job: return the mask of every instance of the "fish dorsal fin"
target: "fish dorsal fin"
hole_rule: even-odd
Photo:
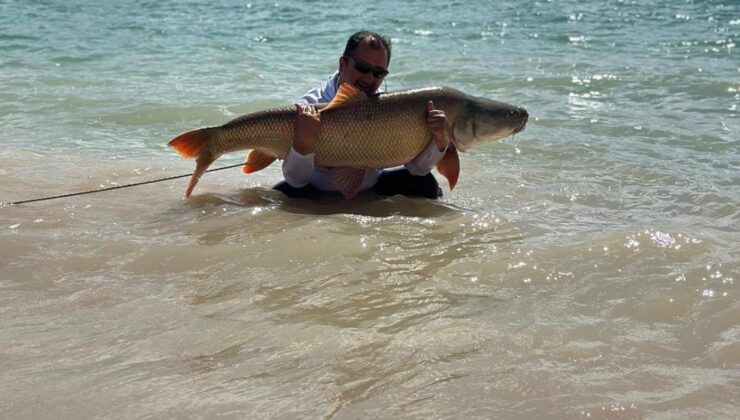
[[[246,174],[252,173],[263,169],[273,163],[276,159],[278,158],[260,149],[253,149],[248,155],[242,170]]]
[[[363,100],[367,98],[367,95],[363,91],[351,84],[347,83],[343,83],[339,88],[334,98],[322,111],[325,111],[343,106],[350,103]]]
[[[450,144],[442,159],[439,162],[436,167],[439,173],[447,179],[449,184],[450,190],[453,190],[458,180],[460,168],[458,153],[454,145]]]
[[[361,188],[366,178],[368,171],[367,169],[347,167],[342,167],[340,168],[333,168],[331,171],[331,176],[335,183],[346,199],[350,199],[357,195]]]

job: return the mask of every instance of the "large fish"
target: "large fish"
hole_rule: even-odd
[[[319,106],[321,128],[315,147],[315,165],[333,168],[332,176],[339,189],[349,199],[359,191],[368,169],[389,168],[407,163],[421,153],[432,140],[427,127],[427,102],[432,100],[436,109],[445,111],[452,145],[437,166],[438,171],[447,178],[451,189],[455,186],[460,171],[457,150],[464,151],[475,145],[509,136],[524,129],[528,116],[525,109],[507,104],[465,94],[450,88],[428,88],[400,91],[369,96],[350,84],[343,84],[332,103]],[[243,171],[248,174],[265,168],[277,159],[285,159],[293,143],[296,111],[292,106],[246,114],[218,127],[203,128],[183,133],[168,143],[183,157],[196,159],[196,170],[192,176],[185,195],[189,197],[199,179],[213,161],[225,153],[250,149]]]

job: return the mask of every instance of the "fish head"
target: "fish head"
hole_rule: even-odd
[[[479,97],[469,97],[461,113],[455,121],[453,129],[454,134],[453,143],[459,151],[465,151],[476,145],[494,141],[512,135],[521,131],[525,128],[528,118],[528,113],[524,108]]]

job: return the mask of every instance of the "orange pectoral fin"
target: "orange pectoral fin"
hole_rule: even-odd
[[[243,168],[243,173],[247,174],[255,172],[261,170],[265,168],[274,162],[278,158],[259,149],[253,149],[247,156],[245,164]]]
[[[438,172],[448,179],[450,190],[453,190],[458,180],[460,168],[459,157],[456,149],[454,145],[450,144],[444,156],[437,165]]]

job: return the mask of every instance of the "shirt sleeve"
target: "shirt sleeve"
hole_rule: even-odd
[[[302,105],[314,104],[318,104],[322,93],[319,88],[314,88],[302,96],[296,103]]]
[[[296,151],[292,146],[283,163],[282,167],[283,175],[288,184],[295,188],[299,188],[305,186],[310,182],[312,173],[314,169],[314,160],[315,154],[311,153],[306,155],[302,155]]]
[[[282,165],[283,175],[288,184],[296,188],[302,187],[308,184],[311,180],[315,166],[314,161],[315,154],[300,155],[292,146]],[[323,85],[313,88],[296,101],[297,104],[304,105],[312,105],[330,102],[336,93],[336,86],[338,82],[338,72],[335,72]]]
[[[302,96],[296,103],[304,105],[309,104],[313,104],[330,103],[336,94],[337,87],[339,76],[338,72],[335,72],[325,83],[312,89]]]
[[[443,157],[446,152],[447,148],[442,151],[438,149],[434,141],[430,141],[430,142],[426,149],[411,161],[404,165],[413,176],[422,176],[429,173]]]

